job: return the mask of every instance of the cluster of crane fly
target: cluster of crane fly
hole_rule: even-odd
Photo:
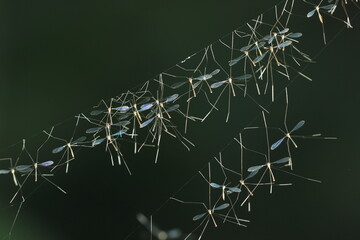
[[[193,221],[202,220],[198,226],[184,238],[187,239],[195,234],[195,232],[202,226],[199,237],[196,239],[201,239],[210,221],[217,227],[218,225],[217,217],[224,223],[226,222],[240,226],[246,227],[246,223],[250,220],[239,218],[235,209],[236,205],[242,206],[247,203],[249,212],[251,209],[250,204],[250,200],[254,195],[255,190],[260,186],[269,186],[271,195],[274,186],[288,186],[292,183],[277,183],[275,177],[274,170],[310,181],[317,182],[321,181],[299,175],[293,172],[293,160],[291,152],[291,146],[297,148],[298,146],[294,140],[295,138],[312,139],[310,138],[323,139],[337,139],[334,137],[322,137],[321,134],[303,135],[293,134],[305,125],[305,121],[301,120],[289,131],[287,124],[288,100],[288,92],[285,88],[286,106],[284,120],[284,125],[285,129],[268,127],[265,112],[262,112],[264,127],[247,127],[240,133],[238,138],[234,138],[236,145],[240,147],[240,171],[237,171],[232,168],[227,167],[220,151],[219,157],[215,157],[215,161],[220,168],[223,175],[223,180],[221,183],[212,181],[210,162],[208,164],[208,175],[207,179],[201,171],[198,172],[208,185],[208,205],[203,202],[184,201],[171,196],[171,199],[184,204],[202,205],[206,211],[193,217]],[[243,139],[243,133],[256,129],[265,131],[266,139],[266,153],[247,147]],[[271,152],[279,148],[282,145],[286,145],[287,152],[287,156],[281,158],[273,161],[271,159]],[[255,162],[259,160],[256,156],[246,161],[249,167],[245,168],[244,153],[246,152],[254,154],[260,158],[263,163],[256,165],[248,162]],[[270,144],[269,130],[274,130],[282,132],[283,136]],[[214,194],[212,190],[219,191],[213,204],[211,199]],[[226,213],[220,213],[221,210],[226,210]],[[290,167],[290,171],[285,169]]]
[[[330,4],[323,5],[324,0],[320,0],[318,4],[315,4],[306,0],[302,0],[306,3],[313,6],[313,10],[312,10],[307,13],[307,17],[310,18],[314,16],[315,15],[317,15],[322,27],[323,40],[326,45],[326,37],[324,24],[324,20],[323,16],[321,12],[323,11],[325,13],[329,15],[333,18],[337,20],[339,20],[345,23],[347,28],[353,28],[347,8],[348,3],[351,2],[359,11],[360,7],[358,4],[358,0],[330,0],[326,1]],[[341,5],[345,15],[346,20],[341,20],[343,19],[334,16],[334,13],[340,3]]]
[[[224,67],[219,64],[219,68],[215,69],[209,73],[202,72],[198,68],[192,71],[193,75],[197,74],[199,76],[175,76],[179,78],[186,78],[181,81],[167,84],[162,77],[171,75],[163,72],[155,82],[160,86],[155,97],[149,89],[150,82],[145,83],[139,91],[125,93],[107,102],[102,100],[95,110],[91,111],[89,116],[80,113],[76,118],[76,128],[82,118],[94,126],[85,131],[93,136],[88,142],[85,136],[75,139],[73,135],[69,141],[60,138],[53,135],[53,129],[49,132],[45,132],[48,137],[44,143],[38,149],[35,158],[29,153],[24,139],[21,152],[14,163],[9,157],[1,161],[10,161],[10,169],[0,169],[0,175],[11,174],[16,186],[22,186],[18,179],[17,181],[16,173],[27,176],[34,173],[37,182],[39,169],[47,167],[56,168],[65,164],[67,173],[71,161],[75,159],[75,148],[82,147],[94,147],[104,143],[109,154],[113,166],[115,161],[113,156],[116,156],[118,163],[124,162],[126,167],[130,171],[121,153],[119,140],[134,142],[134,153],[138,152],[145,146],[152,146],[157,148],[156,157],[157,161],[163,131],[177,139],[189,149],[189,145],[195,145],[184,137],[170,119],[175,111],[186,120],[204,120],[204,118],[190,116],[188,110],[184,113],[180,108],[180,102],[187,93],[192,95],[184,100],[188,103],[201,92],[207,93],[203,86],[208,86],[211,92],[217,88],[224,88],[219,97],[223,93],[225,88],[229,87],[233,96],[235,96],[235,87],[239,88],[246,96],[250,96],[246,91],[247,82],[255,76],[248,74],[237,77],[229,77],[225,80],[215,80],[224,68],[224,73],[228,75]],[[301,37],[301,33],[290,33],[288,27],[258,39],[258,34],[254,33],[249,34],[251,38],[248,45],[237,50],[240,56],[228,61],[229,70],[242,60],[250,62],[252,67],[258,66],[261,79],[263,74],[270,66],[274,60],[278,66],[282,65],[286,69],[287,65],[283,64],[278,54],[282,56],[286,49],[290,47],[300,52],[294,45],[295,39]],[[38,162],[40,150],[50,138],[64,142],[64,144],[54,149],[53,154],[63,153],[60,162],[55,165],[54,161]],[[188,83],[191,90],[181,94],[176,93],[169,96],[163,97],[165,87],[178,90]],[[32,163],[27,165],[19,165],[23,151],[27,154]],[[205,49],[203,59],[211,54],[215,58],[213,48],[211,46]],[[148,128],[144,139],[139,145],[138,140],[140,136],[139,131]],[[211,103],[210,112],[216,108],[215,104]],[[241,32],[235,31],[233,37]],[[232,52],[237,51],[233,47]],[[185,68],[185,72],[190,71]]]
[[[76,117],[75,127],[71,138],[68,140],[55,136],[53,127],[49,132],[44,131],[47,137],[33,156],[28,150],[24,139],[20,153],[16,158],[0,158],[0,163],[9,162],[8,168],[0,168],[0,175],[10,175],[17,189],[10,202],[20,195],[24,203],[23,186],[32,175],[36,183],[41,177],[65,193],[66,192],[50,180],[56,168],[65,165],[65,171],[68,172],[70,163],[74,160],[78,148],[91,148],[105,144],[105,149],[109,154],[112,166],[116,162],[120,165],[124,164],[129,173],[131,173],[120,148],[120,142],[129,142],[134,144],[134,154],[146,147],[156,147],[155,163],[157,162],[163,133],[177,139],[189,150],[193,145],[172,121],[176,117],[184,120],[184,133],[188,132],[188,120],[202,122],[215,110],[219,109],[219,99],[228,91],[227,123],[230,113],[230,98],[236,96],[238,91],[253,102],[262,112],[268,145],[267,154],[244,147],[241,136],[236,140],[242,151],[249,151],[265,158],[265,163],[248,167],[246,178],[243,169],[243,158],[241,158],[241,171],[237,172],[224,166],[221,156],[216,159],[225,178],[222,184],[212,182],[210,164],[208,178],[199,172],[209,185],[209,203],[187,202],[174,198],[173,199],[181,203],[202,204],[207,212],[194,216],[193,221],[203,220],[195,230],[204,225],[200,238],[204,232],[210,220],[217,226],[214,216],[218,216],[226,221],[243,226],[246,221],[237,217],[234,206],[238,202],[249,204],[256,188],[261,185],[269,185],[271,192],[275,182],[274,169],[287,172],[281,168],[288,166],[292,169],[292,160],[290,150],[290,143],[297,147],[293,137],[312,138],[321,135],[301,136],[292,135],[306,123],[300,120],[289,132],[286,122],[288,99],[286,86],[286,107],[284,123],[285,130],[278,128],[284,136],[270,145],[268,131],[265,116],[267,109],[256,101],[256,95],[266,95],[271,88],[271,102],[275,100],[275,74],[279,74],[277,78],[283,77],[290,81],[290,70],[309,80],[312,80],[288,63],[290,58],[298,67],[301,62],[312,62],[309,56],[298,49],[297,44],[302,33],[290,31],[288,24],[292,11],[294,1],[287,1],[281,12],[275,6],[276,24],[269,24],[263,21],[263,14],[246,25],[246,30],[235,30],[231,34],[191,56],[144,84],[136,91],[129,91],[107,101],[102,100],[88,115],[80,114]],[[316,13],[323,27],[322,11],[333,14],[340,1],[347,15],[346,26],[352,27],[345,7],[348,1],[335,0],[326,5],[309,3],[315,7],[306,14],[309,19]],[[41,161],[41,151],[50,139],[63,143],[51,151],[61,156],[59,161]],[[210,110],[202,117],[194,116],[190,112],[190,106],[199,95],[204,96]],[[275,161],[270,161],[270,151],[278,148],[283,142],[287,142],[288,156]],[[91,125],[85,132],[88,136],[74,137],[80,121]],[[227,178],[228,172],[237,175],[240,179],[237,185],[230,187]],[[210,203],[211,189],[221,189],[221,195],[214,204]],[[217,53],[221,51],[222,57],[227,50],[228,58],[219,60]],[[247,193],[245,199],[240,200],[240,194],[244,188]],[[268,171],[270,179],[264,183],[263,178]],[[254,183],[248,182],[259,176],[259,181]],[[217,213],[227,208],[227,214]],[[236,198],[232,199],[229,194],[237,194]],[[174,92],[165,96],[167,90]],[[252,87],[255,95],[250,94]],[[23,164],[25,157],[28,162]],[[265,31],[265,36],[259,33]],[[284,91],[284,86],[278,88]],[[285,24],[281,23],[285,17]],[[221,204],[221,200],[227,202]],[[323,32],[325,42],[325,31]]]
[[[182,230],[178,229],[173,229],[168,232],[159,230],[157,226],[152,224],[153,215],[150,222],[142,215],[137,217],[140,223],[146,227],[152,236],[160,240],[181,239],[201,239],[211,221],[214,227],[218,227],[220,222],[234,224],[241,227],[245,227],[249,220],[238,217],[236,206],[243,206],[247,203],[247,211],[251,211],[250,199],[255,196],[255,192],[259,186],[269,186],[271,195],[274,186],[289,186],[293,183],[280,183],[276,180],[274,170],[310,181],[317,182],[321,181],[299,175],[293,172],[293,160],[291,152],[291,147],[298,148],[295,138],[310,139],[337,139],[334,137],[324,137],[320,134],[304,135],[296,135],[296,132],[304,126],[305,121],[301,120],[289,130],[287,124],[288,102],[288,91],[285,87],[285,100],[284,129],[276,127],[269,127],[267,123],[265,111],[261,112],[264,126],[246,127],[240,132],[238,137],[233,139],[235,146],[240,149],[240,159],[232,158],[225,162],[222,156],[224,152],[220,152],[218,157],[213,158],[220,169],[223,178],[222,182],[217,182],[212,180],[213,170],[209,161],[208,164],[208,177],[205,176],[202,171],[199,171],[200,176],[204,179],[208,187],[208,203],[193,201],[185,201],[175,197],[170,197],[170,199],[183,204],[197,205],[203,208],[204,212],[195,215],[192,219],[195,222],[200,222],[190,233],[184,234]],[[265,131],[266,140],[266,151],[260,151],[254,148],[249,148],[245,142],[243,137],[244,133],[255,130]],[[271,161],[271,152],[279,149],[283,144],[287,150],[287,156]],[[274,141],[270,142],[270,137],[269,130],[280,132],[284,136]],[[240,161],[240,171],[236,171],[226,165],[233,165],[233,160]],[[252,158],[245,161],[245,152],[254,154]],[[252,162],[262,161],[262,163],[256,165]],[[211,201],[214,196],[216,201]],[[250,165],[246,169],[245,165]]]

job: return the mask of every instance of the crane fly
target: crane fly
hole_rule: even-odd
[[[316,12],[322,27],[323,37],[324,42],[326,45],[326,39],[324,23],[323,16],[322,16],[320,11],[323,10],[327,11],[327,12],[331,13],[336,6],[335,4],[330,4],[322,6],[321,7],[321,3],[324,1],[322,0],[321,0],[319,4],[315,6],[313,10],[309,11],[306,16],[308,17],[306,18],[310,18],[315,15]]]
[[[143,111],[149,110],[149,112],[145,117],[147,120],[141,123],[140,128],[144,128],[150,125],[148,134],[144,142],[140,147],[139,150],[144,146],[149,136],[152,138],[151,142],[156,142],[156,147],[157,147],[155,159],[156,164],[158,159],[160,149],[160,145],[162,137],[162,133],[164,132],[175,138],[178,138],[181,143],[189,150],[191,149],[187,145],[183,140],[190,144],[193,146],[195,145],[180,134],[180,133],[172,123],[170,113],[176,111],[181,113],[186,119],[190,117],[182,113],[179,109],[180,105],[172,103],[180,96],[178,94],[174,94],[170,96],[165,98],[159,97],[152,103],[145,104],[140,107]]]
[[[42,131],[50,137],[54,139],[58,140],[64,143],[64,144],[60,146],[53,149],[51,153],[55,154],[63,152],[63,154],[60,161],[65,157],[66,157],[66,173],[68,173],[69,165],[70,161],[71,161],[76,158],[75,157],[74,148],[83,147],[81,146],[86,146],[86,137],[84,136],[78,138],[74,140],[73,141],[76,130],[79,122],[80,116],[81,115],[78,115],[73,133],[69,141],[66,140],[62,138],[56,137],[50,133],[45,132],[47,131]],[[60,162],[58,162],[58,164],[51,170],[53,170],[58,166]]]

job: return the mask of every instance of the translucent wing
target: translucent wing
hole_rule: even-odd
[[[55,153],[53,154],[61,152],[66,146],[67,145],[63,145],[63,146],[56,148],[52,150],[52,153]]]
[[[197,82],[193,84],[193,88],[197,88],[202,82],[200,81],[198,82]]]
[[[253,77],[252,76],[251,74],[246,74],[241,76],[232,78],[235,80],[247,80]]]
[[[260,48],[261,48],[267,43],[263,42],[259,42],[257,47]]]
[[[265,44],[265,42],[261,42],[256,45],[257,44],[255,44],[250,51],[251,51],[262,48]]]
[[[146,116],[145,118],[148,119],[152,118],[156,113],[155,111],[150,111]]]
[[[309,18],[313,16],[316,10],[316,9],[313,10],[307,13],[307,17]]]
[[[105,110],[95,110],[91,112],[90,115],[95,116],[99,115],[105,112],[103,111]]]
[[[302,33],[291,33],[287,35],[287,37],[292,38],[298,38],[302,36]]]
[[[241,55],[243,56],[240,56],[230,61],[229,62],[229,66],[233,66],[234,65],[244,58],[245,56],[246,55]]]
[[[272,37],[268,34],[269,35],[265,35],[262,39],[262,40],[267,41]]]
[[[279,32],[280,35],[282,35],[288,32],[289,30],[289,28],[286,28]]]
[[[258,172],[259,171],[254,171],[250,172],[250,174],[244,179],[247,180],[255,176]]]
[[[178,98],[179,96],[179,94],[174,94],[172,95],[165,100],[165,103],[172,102]]]
[[[6,174],[10,173],[10,170],[5,170],[1,169],[0,172],[0,174]]]
[[[126,119],[127,118],[131,116],[133,114],[122,114],[118,115],[117,119],[120,120]]]
[[[264,58],[267,54],[267,52],[266,52],[261,55],[256,57],[253,61],[255,64],[259,63],[260,61],[264,59]]]
[[[168,231],[167,234],[169,240],[172,239],[179,239],[181,237],[182,233],[183,232],[179,229],[172,229]]]
[[[166,109],[166,113],[167,111],[168,113],[176,110],[181,106],[179,104],[175,104],[177,105],[174,105]]]
[[[112,125],[122,127],[130,124],[132,122],[128,121],[122,121],[115,123]]]
[[[211,88],[217,88],[221,86],[225,83],[227,82],[227,80],[223,80],[225,81],[222,81],[211,84]]]
[[[274,161],[273,164],[289,163],[287,162],[289,162],[291,158],[289,157],[284,157],[284,158]]]
[[[155,118],[152,118],[144,122],[140,125],[140,128],[143,128],[150,124],[154,119]]]
[[[214,183],[210,183],[210,186],[214,188],[221,188],[222,186],[218,184]]]
[[[154,105],[154,103],[147,103],[149,104],[145,104],[140,107],[139,111],[145,111],[152,108]]]
[[[303,120],[299,122],[295,125],[295,127],[289,132],[291,133],[301,128],[305,123],[305,121]]]
[[[197,80],[201,80],[201,81],[210,79],[214,76],[210,74],[206,74],[201,76],[200,76],[196,78],[193,79]]]
[[[273,150],[277,148],[283,141],[285,138],[285,137],[282,138],[278,140],[278,141],[271,145],[271,150]]]
[[[248,172],[257,172],[258,171],[266,165],[256,165],[258,166],[253,166],[248,168]]]
[[[203,213],[198,215],[197,215],[193,217],[193,221],[196,221],[204,217],[207,213]]]
[[[91,128],[86,130],[86,133],[90,134],[91,133],[95,133],[101,130],[103,127],[94,127],[96,128]]]
[[[237,192],[237,193],[241,192],[241,189],[237,187],[231,187],[227,189],[229,190],[227,191],[232,192]]]
[[[213,209],[217,211],[220,210],[227,209],[225,208],[229,207],[229,203],[225,203]]]
[[[324,10],[329,10],[333,9],[336,5],[334,4],[328,4],[330,5],[321,6],[320,8]]]
[[[121,135],[126,133],[128,130],[126,129],[122,130],[121,130],[111,136],[121,136]]]
[[[249,50],[253,45],[253,44],[246,46],[241,48],[240,51],[244,52]]]
[[[284,48],[292,44],[292,41],[286,41],[284,42],[279,44],[278,47],[280,48]]]
[[[273,36],[270,37],[268,41],[268,44],[271,44],[275,38],[274,34]]]
[[[119,107],[113,108],[113,110],[119,111],[125,113],[123,112],[127,112],[130,108],[129,106],[121,106]]]
[[[185,81],[181,82],[175,83],[170,86],[171,88],[176,89],[182,86],[187,82]]]
[[[220,69],[215,69],[214,71],[209,74],[213,76],[219,73],[220,71]]]
[[[87,137],[83,136],[81,137],[80,137],[72,142],[74,144],[80,143],[85,141],[87,139],[85,138]]]
[[[20,166],[16,166],[15,169],[17,171],[22,173],[26,173],[32,171],[32,165],[18,165]]]
[[[102,139],[97,139],[93,140],[92,145],[93,146],[99,145],[100,144],[105,141],[105,138],[100,138]]]
[[[38,163],[39,166],[41,166],[45,167],[53,165],[55,163],[52,161],[45,161],[47,162]]]

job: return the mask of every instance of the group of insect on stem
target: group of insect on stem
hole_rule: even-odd
[[[360,6],[358,4],[358,0],[333,0],[323,1],[325,0],[315,1],[318,3],[314,3],[313,1],[302,0],[313,8],[306,14],[307,18],[310,18],[316,15],[317,16],[322,28],[322,30],[323,40],[326,45],[326,38],[324,18],[323,16],[324,14],[328,16],[333,19],[341,21],[345,23],[347,28],[353,28],[352,24],[351,23],[351,17],[348,12],[348,7],[350,2],[352,3],[350,8],[353,8],[358,11],[360,10]],[[335,16],[335,12],[340,4],[342,8],[345,15],[345,19],[344,21],[341,17]]]
[[[205,176],[203,172],[199,171],[200,176],[205,180],[208,188],[208,203],[200,202],[186,201],[173,197],[171,199],[184,204],[190,204],[202,206],[206,212],[198,214],[193,217],[193,221],[202,221],[189,233],[188,237],[192,236],[201,228],[198,239],[202,237],[210,222],[215,227],[219,227],[219,222],[224,223],[231,223],[240,226],[246,226],[248,220],[238,217],[240,208],[247,204],[247,210],[251,211],[250,201],[255,195],[256,190],[260,187],[269,187],[271,195],[275,186],[291,186],[292,182],[284,182],[278,181],[277,173],[286,174],[313,182],[321,182],[317,180],[299,175],[293,171],[293,158],[291,152],[291,148],[298,148],[298,144],[294,140],[299,138],[304,139],[337,139],[332,137],[322,137],[321,134],[303,135],[295,135],[304,125],[306,121],[300,120],[290,131],[287,125],[288,103],[288,93],[285,88],[285,100],[284,129],[277,127],[268,126],[266,113],[262,111],[263,126],[251,127],[245,127],[238,137],[234,138],[234,145],[240,150],[239,159],[224,159],[222,154],[227,152],[219,152],[219,156],[214,158],[216,167],[220,170],[222,181],[213,181],[214,168],[208,162],[208,177]],[[256,135],[258,139],[262,134],[266,141],[263,150],[258,150],[259,146],[249,147],[243,136],[249,134],[260,133],[260,136]],[[273,151],[282,151],[284,155],[280,159],[273,160]],[[276,132],[284,135],[278,140],[269,133]],[[233,161],[238,161],[241,169],[235,169]]]
[[[60,137],[54,128],[44,132],[45,140],[35,151],[29,151],[24,140],[16,157],[0,159],[0,174],[11,178],[16,190],[10,201],[20,198],[22,203],[27,199],[23,193],[24,186],[33,179],[35,183],[41,179],[53,185],[62,192],[67,193],[52,180],[55,173],[63,165],[67,174],[70,170],[70,163],[76,159],[79,148],[88,148],[103,147],[109,156],[111,165],[124,165],[127,171],[131,174],[130,168],[124,155],[124,146],[133,145],[133,153],[137,153],[146,147],[155,148],[155,163],[158,162],[160,151],[164,137],[168,136],[179,141],[187,150],[196,145],[184,135],[190,133],[189,122],[204,122],[213,112],[221,109],[220,99],[227,94],[227,108],[226,123],[230,118],[232,98],[236,97],[249,99],[262,114],[264,126],[259,127],[246,127],[244,132],[264,130],[267,144],[266,151],[253,150],[246,145],[241,134],[234,140],[240,148],[240,171],[229,168],[220,154],[215,160],[222,173],[223,182],[212,182],[210,163],[208,167],[208,177],[199,172],[208,186],[208,203],[200,202],[188,202],[171,198],[181,203],[202,205],[204,212],[194,216],[193,221],[202,221],[188,236],[202,226],[199,240],[210,222],[216,227],[220,224],[216,219],[242,226],[249,221],[238,217],[236,206],[247,205],[250,212],[250,200],[259,186],[270,186],[270,194],[275,186],[286,186],[290,183],[278,183],[275,176],[276,171],[284,172],[299,177],[293,171],[293,160],[291,149],[299,147],[295,138],[324,138],[319,134],[305,136],[296,134],[304,125],[306,121],[300,120],[289,130],[287,123],[288,99],[287,86],[295,75],[312,80],[298,69],[303,62],[312,62],[311,58],[299,48],[302,33],[293,30],[288,22],[293,14],[294,0],[287,0],[282,8],[275,7],[274,18],[266,21],[264,15],[259,16],[240,28],[233,31],[228,35],[187,58],[143,84],[139,89],[125,92],[107,101],[103,100],[88,113],[82,113],[76,116],[71,137]],[[259,102],[258,96],[269,96],[270,102],[274,102],[280,92],[284,90],[286,107],[283,128],[267,126],[266,116],[269,111]],[[346,15],[345,25],[352,27],[346,6],[349,2],[345,0],[331,0],[325,5],[322,0],[317,4],[304,1],[313,7],[307,14],[308,19],[316,14],[322,26],[324,42],[326,42],[323,14],[332,15],[340,3]],[[245,167],[243,152],[250,152],[263,159],[260,164]],[[283,158],[272,160],[270,153],[285,145],[286,153]],[[272,142],[268,131],[276,131],[281,133],[282,137]],[[48,157],[44,152],[50,142],[56,145],[51,151],[52,155]],[[229,181],[229,174],[236,175],[236,182]],[[87,129],[79,135],[77,130],[81,127]],[[218,194],[214,201],[211,200],[212,192]],[[352,0],[353,5],[358,7],[357,0]]]

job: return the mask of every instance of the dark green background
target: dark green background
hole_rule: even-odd
[[[102,98],[107,99],[131,88],[147,80],[239,26],[272,6],[276,1],[214,1],[77,1],[9,1],[1,0],[0,5],[0,148],[4,149],[22,139],[35,135],[55,124],[62,122],[80,112],[85,112]],[[359,53],[360,22],[357,18],[353,23],[355,29],[342,31],[325,49],[317,59],[317,63],[309,66],[305,72],[315,80],[311,83],[301,79],[291,86],[291,123],[295,123],[299,118],[308,121],[307,131],[311,133],[319,131],[340,138],[335,142],[314,141],[306,144],[304,150],[298,151],[298,172],[323,180],[322,185],[299,180],[293,188],[277,190],[272,196],[265,194],[258,196],[251,214],[249,227],[244,229],[232,228],[227,231],[215,231],[204,239],[357,239],[360,213],[359,140],[359,102]],[[217,153],[237,132],[235,116],[222,132],[224,113],[209,119],[210,129],[199,125],[192,126],[190,136],[196,139],[197,148],[189,153],[174,144],[165,144],[158,166],[152,164],[153,152],[147,151],[131,159],[134,175],[130,177],[123,168],[112,168],[101,150],[83,151],[80,159],[73,164],[68,175],[60,174],[56,181],[70,193],[65,196],[49,186],[42,186],[27,202],[14,229],[14,239],[120,239],[134,227],[134,214],[139,211],[149,214],[194,174],[209,159]],[[316,18],[298,23],[299,29],[307,29],[302,48],[311,55],[317,54],[322,47],[321,28]],[[16,210],[8,207],[2,198],[0,210],[0,236],[5,234]],[[329,40],[342,29],[343,25],[329,20],[327,27]],[[191,220],[193,212],[183,219],[178,219],[175,211],[171,217],[186,225],[188,230],[195,226]],[[162,219],[161,225],[166,228],[177,227],[168,219]],[[9,190],[4,181],[0,183],[1,193]],[[178,211],[187,210],[176,204]]]

